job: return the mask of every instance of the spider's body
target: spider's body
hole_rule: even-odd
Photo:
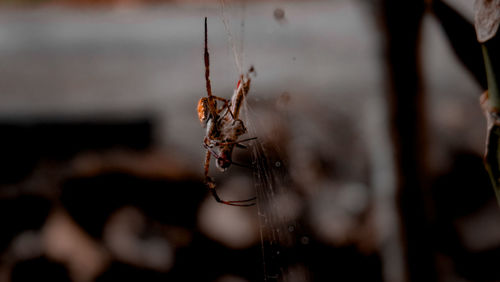
[[[243,140],[238,140],[246,131],[243,121],[239,119],[240,109],[250,86],[250,80],[249,73],[253,72],[253,66],[246,75],[242,75],[233,94],[231,101],[212,95],[210,78],[209,77],[209,55],[207,45],[207,18],[205,18],[205,46],[204,50],[205,70],[207,97],[203,97],[199,100],[197,108],[199,120],[206,129],[206,135],[204,139],[203,145],[207,150],[205,162],[205,181],[217,202],[229,205],[244,206],[249,206],[254,204],[249,202],[256,198],[240,201],[225,201],[220,199],[216,193],[214,180],[208,175],[211,156],[213,155],[216,160],[216,166],[223,172],[232,164],[232,152],[235,146],[245,147],[238,143],[251,140],[256,138],[251,138]],[[221,106],[217,106],[217,101],[223,102]]]

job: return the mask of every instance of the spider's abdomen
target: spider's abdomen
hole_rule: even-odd
[[[201,123],[205,126],[209,118],[209,113],[210,115],[208,100],[206,97],[204,97],[199,100],[197,108],[198,114],[199,119]]]

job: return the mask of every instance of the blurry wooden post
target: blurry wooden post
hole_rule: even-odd
[[[425,0],[382,0],[382,23],[385,30],[385,54],[388,83],[388,100],[390,107],[389,119],[395,156],[397,194],[396,192],[396,205],[400,214],[400,222],[407,281],[436,281],[435,264],[428,218],[427,213],[428,204],[425,196],[425,156],[426,150],[424,134],[423,102],[419,61],[419,41],[422,19],[425,8]]]

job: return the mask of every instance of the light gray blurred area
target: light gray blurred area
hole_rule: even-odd
[[[3,117],[63,116],[69,119],[76,117],[130,116],[154,113],[160,123],[158,141],[163,146],[172,146],[183,151],[190,160],[202,159],[201,141],[203,134],[196,119],[195,108],[198,98],[205,95],[203,60],[203,17],[208,16],[209,47],[211,56],[212,85],[217,96],[230,97],[238,75],[218,3],[201,5],[195,4],[169,4],[136,8],[128,6],[96,9],[51,6],[30,10],[4,9],[0,11],[0,112]],[[371,8],[361,1],[335,1],[331,2],[287,2],[246,4],[243,10],[241,4],[228,5],[225,12],[237,48],[243,42],[244,68],[254,64],[258,75],[253,81],[249,100],[268,102],[278,98],[284,92],[291,93],[291,116],[306,114],[301,107],[305,107],[318,118],[311,121],[319,125],[333,115],[343,115],[357,123],[365,118],[364,108],[373,96],[381,96],[383,92],[383,69],[381,63],[381,40]],[[478,117],[481,111],[474,105],[479,90],[463,69],[458,66],[433,18],[425,22],[424,43],[425,73],[430,77],[425,84],[429,92],[432,113],[446,116],[437,120],[453,122],[466,103],[472,107],[466,109]],[[481,135],[471,141],[461,140],[469,147],[481,150]],[[281,22],[272,16],[276,7],[285,10],[285,18]],[[438,113],[442,101],[452,95],[453,99],[443,113]],[[320,130],[302,129],[304,134],[326,134]],[[245,21],[243,32],[240,26],[241,19]]]

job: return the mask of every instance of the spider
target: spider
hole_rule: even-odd
[[[219,170],[224,171],[232,164],[239,165],[232,161],[232,152],[234,147],[247,148],[240,143],[256,139],[256,137],[239,140],[237,139],[247,131],[243,122],[239,117],[240,109],[249,90],[250,84],[250,79],[249,75],[255,71],[252,66],[246,75],[241,75],[231,100],[219,97],[212,94],[210,78],[209,77],[209,55],[207,45],[207,19],[205,16],[204,65],[205,63],[205,74],[207,97],[203,97],[199,100],[197,109],[199,120],[206,129],[206,135],[203,142],[203,146],[207,151],[204,166],[205,183],[216,201],[223,204],[235,206],[251,206],[255,204],[250,202],[256,199],[255,197],[245,200],[227,201],[220,198],[216,191],[216,185],[213,179],[208,175],[211,156],[213,155],[216,160],[216,166]],[[218,101],[222,103],[221,107],[217,105]]]

